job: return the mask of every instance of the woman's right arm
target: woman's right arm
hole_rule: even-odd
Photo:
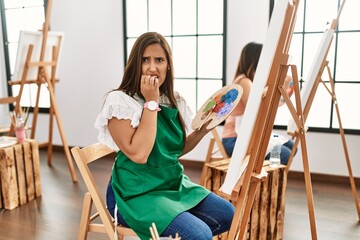
[[[136,163],[141,164],[145,164],[152,149],[154,145],[156,132],[157,118],[157,112],[144,109],[140,122],[137,128],[133,128],[131,125],[131,120],[123,119],[111,118],[108,123],[108,128],[111,136],[116,144],[127,157]]]
[[[147,108],[143,109],[139,124],[136,129],[131,126],[131,121],[127,119],[119,119],[114,117],[109,120],[108,127],[110,134],[116,144],[127,157],[136,163],[141,164],[145,164],[150,154],[155,142],[157,123],[157,111],[152,111]],[[154,100],[158,100],[159,96],[159,86],[158,79],[148,75],[146,76],[142,76],[141,83],[141,91],[146,101]]]

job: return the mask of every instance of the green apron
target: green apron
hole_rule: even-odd
[[[151,236],[149,228],[154,221],[157,229],[160,234],[164,231],[173,219],[179,214],[195,206],[209,194],[210,192],[201,186],[191,182],[187,176],[183,174],[183,166],[179,163],[178,159],[182,152],[183,148],[183,133],[177,116],[178,110],[161,106],[162,111],[158,112],[157,128],[157,132],[154,146],[146,164],[138,164],[128,159],[126,155],[119,151],[116,158],[112,173],[112,185],[115,195],[118,210],[125,220],[128,225],[133,229],[142,240],[148,240]]]

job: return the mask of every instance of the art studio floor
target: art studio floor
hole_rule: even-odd
[[[40,149],[42,196],[32,201],[10,211],[0,209],[0,240],[18,240],[22,239],[33,240],[50,240],[76,239],[80,218],[83,196],[86,190],[82,178],[77,171],[79,181],[76,185],[72,182],[64,154],[56,151],[53,158],[53,167],[48,167],[46,160],[46,152]],[[322,181],[313,181],[313,190],[317,231],[318,239],[331,240],[360,240],[360,226],[353,198],[349,184],[326,183]],[[311,239],[309,219],[304,180],[289,176],[285,210],[284,235],[284,240],[306,240]],[[105,193],[105,188],[111,171],[112,159],[105,159],[94,164],[93,169],[95,175],[99,182],[100,191]],[[201,168],[192,167],[185,165],[185,172],[193,181],[198,182],[200,175]],[[105,235],[90,234],[89,240],[107,239]]]

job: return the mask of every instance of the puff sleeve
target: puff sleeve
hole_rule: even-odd
[[[113,91],[108,94],[106,98],[102,109],[95,122],[95,128],[98,129],[98,140],[110,148],[114,150],[119,151],[118,147],[113,140],[108,129],[108,120],[114,117],[118,119],[127,119],[131,120],[131,126],[134,128],[138,127],[140,120],[142,112],[142,107],[137,101],[121,91]]]

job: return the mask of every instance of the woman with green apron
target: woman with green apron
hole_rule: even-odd
[[[131,227],[142,240],[151,238],[149,228],[154,222],[161,236],[173,236],[177,233],[183,239],[209,239],[228,230],[230,227],[235,208],[227,201],[210,192],[201,186],[192,182],[183,172],[183,166],[179,163],[178,158],[193,149],[196,145],[208,131],[205,126],[187,135],[186,127],[191,125],[191,111],[182,97],[173,90],[173,68],[171,51],[165,39],[159,33],[145,33],[137,39],[131,52],[129,58],[121,84],[118,89],[110,92],[106,97],[103,108],[96,121],[96,126],[99,130],[99,140],[118,152],[115,161],[107,193],[107,204],[110,212],[120,224]]]

